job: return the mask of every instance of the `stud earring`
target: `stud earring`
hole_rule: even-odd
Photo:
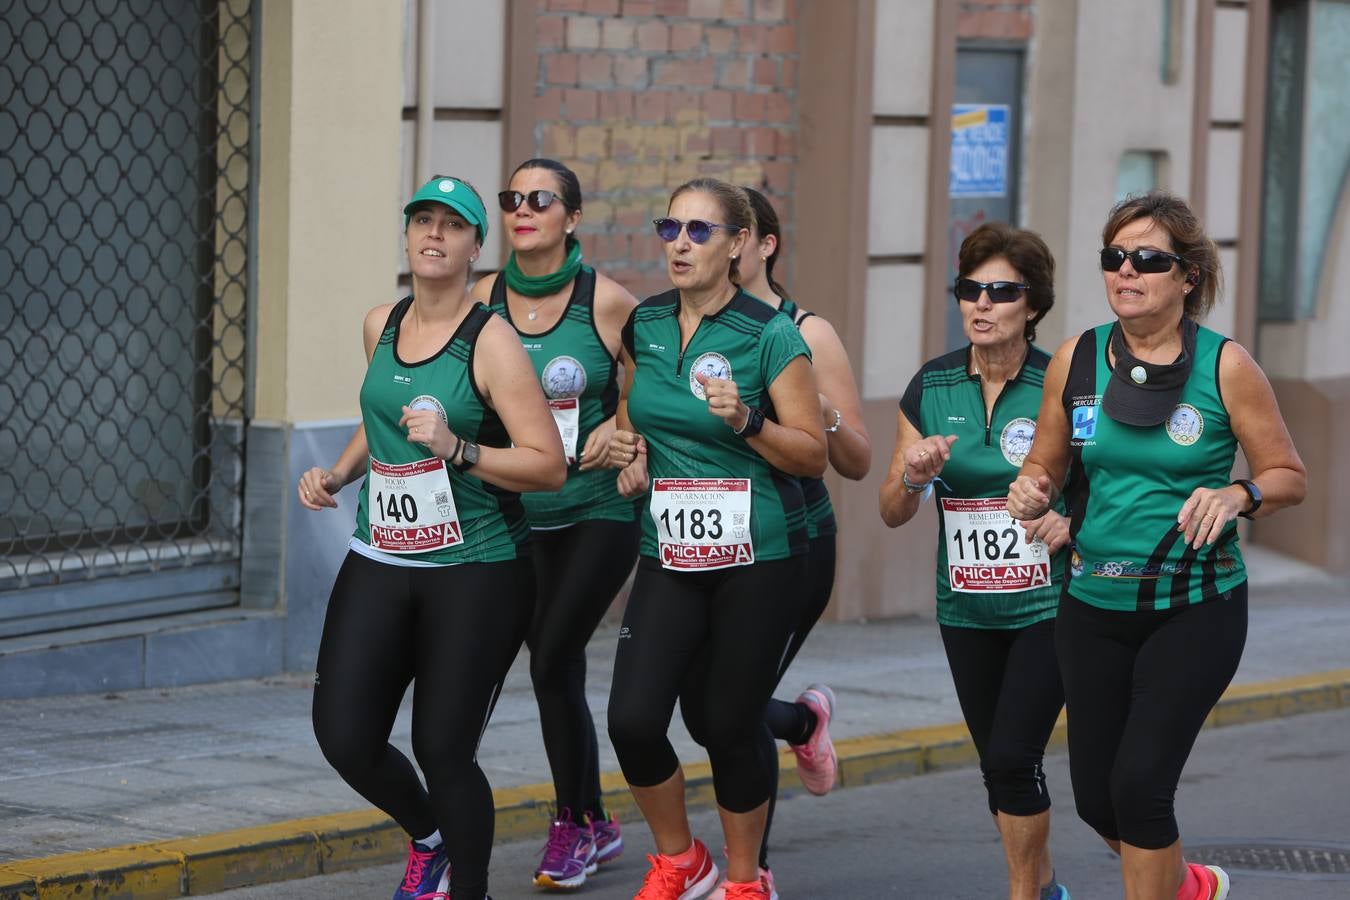
[[[761,255],[760,260],[761,258],[761,262],[767,262],[767,256]]]

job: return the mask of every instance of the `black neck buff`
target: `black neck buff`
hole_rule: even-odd
[[[1119,321],[1113,326],[1110,335],[1110,347],[1115,360],[1110,379],[1103,396],[1102,410],[1114,420],[1123,424],[1144,427],[1154,426],[1165,422],[1176,407],[1193,365],[1198,327],[1193,319],[1183,318],[1181,324],[1182,351],[1171,364],[1159,365],[1140,360],[1128,351]]]

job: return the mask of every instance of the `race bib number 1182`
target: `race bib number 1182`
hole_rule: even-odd
[[[949,580],[953,591],[968,593],[1006,593],[1022,591],[1051,584],[1050,561],[1046,546],[1039,540],[1028,543],[1025,539],[1025,529],[1007,513],[1005,498],[943,498],[942,505]]]

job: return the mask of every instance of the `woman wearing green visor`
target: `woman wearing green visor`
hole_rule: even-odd
[[[305,471],[298,486],[300,503],[309,510],[337,507],[332,495],[362,475],[355,533],[330,597],[318,658],[313,714],[316,737],[325,756],[351,787],[398,822],[411,835],[407,868],[393,900],[434,897],[457,900],[485,900],[494,822],[492,791],[475,758],[481,736],[531,618],[536,587],[529,557],[529,529],[518,493],[561,488],[567,471],[561,444],[532,367],[513,329],[468,296],[469,273],[487,231],[487,213],[475,190],[461,179],[437,176],[419,189],[404,209],[406,248],[414,291],[405,300],[375,307],[366,317],[363,332],[368,368],[360,393],[362,423],[334,466]],[[404,692],[414,681],[412,736],[414,753],[427,781],[425,789],[409,760],[388,741]]]

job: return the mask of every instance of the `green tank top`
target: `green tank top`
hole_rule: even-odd
[[[970,346],[926,362],[909,384],[900,403],[903,414],[922,436],[957,434],[950,458],[933,486],[938,515],[937,620],[947,626],[998,629],[1022,628],[1056,615],[1067,549],[1051,556],[1025,544],[1023,529],[1006,515],[1006,494],[1033,441],[1049,355],[1032,345],[1019,373],[1004,386],[987,417],[980,377],[970,374]],[[1062,501],[1055,508],[1063,514]]]
[[[827,487],[823,478],[801,478],[807,519],[808,537],[813,540],[818,537],[835,535],[837,531],[837,524]],[[790,318],[799,331],[804,320],[815,313],[804,311],[790,298],[784,297],[778,310]]]
[[[647,442],[649,475],[652,481],[647,494],[640,552],[645,556],[662,558],[652,508],[657,479],[750,479],[750,509],[748,523],[719,522],[727,528],[747,526],[755,561],[775,560],[806,553],[808,538],[800,480],[773,467],[721,419],[709,413],[703,390],[693,375],[697,372],[735,380],[743,403],[763,410],[768,419],[775,418],[767,389],[794,357],[810,356],[809,349],[788,318],[741,290],[717,313],[704,317],[682,351],[678,320],[679,294],[675,289],[644,300],[630,316],[623,333],[624,345],[636,365],[626,407],[633,427]]]
[[[504,277],[496,278],[491,293],[491,309],[515,327],[531,360],[560,429],[568,455],[568,475],[564,487],[558,492],[532,492],[521,495],[531,527],[545,529],[564,527],[585,520],[635,521],[636,502],[624,499],[617,491],[615,470],[608,468],[580,471],[579,456],[594,428],[613,416],[618,404],[617,360],[611,356],[597,330],[594,315],[595,271],[588,266],[581,266],[560,322],[546,332],[534,335],[521,332],[510,316]]]
[[[1117,423],[1102,411],[1101,398],[1111,376],[1107,352],[1112,323],[1084,332],[1075,347],[1062,399],[1071,430],[1067,501],[1073,512],[1071,529],[1074,545],[1067,592],[1088,604],[1111,610],[1160,610],[1217,598],[1247,579],[1235,522],[1229,523],[1213,546],[1193,550],[1177,529],[1177,514],[1197,486],[1218,489],[1229,486],[1237,445],[1218,386],[1218,364],[1225,337],[1203,327],[1197,329],[1194,363],[1176,407],[1167,422],[1147,428]]]
[[[405,429],[399,426],[403,406],[435,409],[458,437],[490,447],[510,447],[510,439],[497,413],[486,406],[472,378],[472,362],[479,333],[492,314],[481,304],[474,305],[442,350],[424,361],[409,363],[397,358],[397,341],[400,325],[414,299],[410,296],[394,305],[373,354],[360,391],[360,407],[371,459],[392,467],[420,463],[433,470],[437,468],[426,447],[408,441]],[[529,527],[519,496],[438,461],[448,474],[463,543],[423,552],[404,554],[405,558],[440,564],[504,561],[528,555]],[[388,496],[375,497],[410,532],[431,513],[437,500],[418,495],[392,504]],[[372,462],[368,460],[367,477],[360,490],[355,538],[372,546],[370,501]]]

